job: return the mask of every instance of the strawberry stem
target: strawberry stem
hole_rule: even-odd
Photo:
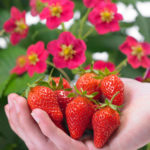
[[[47,64],[53,67],[59,71],[70,83],[71,81],[69,77],[63,69],[60,69],[55,66],[52,62],[48,61],[47,60]]]
[[[123,67],[127,66],[127,58],[125,59],[117,66],[115,70],[119,72],[121,71]]]
[[[115,93],[111,99],[110,103],[111,105],[114,99],[120,92],[121,91],[119,91]]]

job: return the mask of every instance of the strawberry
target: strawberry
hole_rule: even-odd
[[[93,115],[94,111],[93,105],[91,101],[88,98],[79,96],[77,97],[67,105],[66,110],[66,117],[67,123],[71,137],[75,139],[79,139],[83,134],[84,132],[87,128]]]
[[[63,78],[63,88],[66,89],[70,89],[71,87],[69,83],[66,79]],[[58,86],[60,79],[60,77],[53,77],[52,79],[55,81],[56,85],[57,86]]]
[[[70,92],[68,91],[61,90],[57,90],[57,91],[54,92],[56,93],[59,104],[60,107],[62,112],[64,115],[65,117],[65,112],[67,104],[73,100],[72,96],[70,99],[68,96]]]
[[[99,100],[101,96],[100,84],[100,80],[93,78],[97,75],[93,73],[85,73],[85,74],[81,76],[78,80],[76,84],[76,86],[80,92],[82,88],[84,90],[82,91],[87,91],[88,96],[89,95],[95,92],[99,92],[98,93],[94,98],[94,99]]]
[[[102,106],[100,104],[98,105],[94,104],[93,106],[94,110],[94,113],[99,110],[98,107]],[[92,124],[92,120],[90,120],[90,122],[87,128],[88,129],[92,130],[93,129]]]
[[[120,123],[120,118],[119,113],[115,110],[108,106],[107,106],[94,113],[92,120],[92,122],[94,133],[94,143],[97,148],[100,148],[104,146],[104,145],[108,140],[115,130],[119,127]]]
[[[120,92],[113,100],[112,104],[119,106],[123,104],[124,98],[124,85],[120,78],[116,75],[111,75],[104,77],[101,81],[100,88],[103,94],[106,98],[111,99],[115,93],[119,91]]]
[[[32,87],[29,92],[27,102],[28,100],[28,103],[31,109],[32,110],[36,108],[39,108],[47,112],[52,120],[55,122],[61,122],[63,119],[63,115],[59,106],[59,104],[57,100],[57,96],[50,88],[42,86],[34,86],[36,87]]]

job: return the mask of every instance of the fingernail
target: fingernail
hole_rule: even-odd
[[[39,123],[39,119],[36,115],[35,112],[32,112],[31,114],[34,119],[37,123]]]

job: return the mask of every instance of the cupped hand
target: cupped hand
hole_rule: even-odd
[[[70,137],[63,131],[55,126],[54,124],[48,116],[47,113],[39,109],[36,109],[30,112],[26,99],[16,94],[10,94],[8,97],[8,103],[5,107],[5,110],[10,126],[15,133],[24,141],[27,146],[29,150],[68,150],[66,149],[75,150],[98,150],[94,145],[93,143],[93,139],[88,139],[83,141],[79,141],[75,140]],[[150,142],[150,125],[149,127],[150,121],[150,84],[146,83],[141,83],[137,81],[130,79],[122,79],[125,85],[125,103],[121,113],[121,125],[117,131],[105,146],[99,150],[130,150],[135,150]]]

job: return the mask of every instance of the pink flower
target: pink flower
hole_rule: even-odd
[[[10,35],[10,40],[13,45],[17,45],[15,44],[19,43],[19,41],[27,36],[28,32],[28,27],[25,21],[25,11],[21,12],[17,9],[17,8],[13,7],[11,9],[11,18],[4,23],[4,30],[9,33],[10,33],[11,37]]]
[[[143,82],[145,80],[141,77],[139,76],[134,79],[140,82]]]
[[[34,72],[41,73],[45,72],[47,68],[46,60],[48,56],[48,52],[46,51],[44,47],[44,43],[40,41],[41,42],[37,42],[36,44],[29,46],[28,50],[27,51],[27,56],[28,60],[27,63],[27,69],[29,76],[31,76],[32,77],[34,73]]]
[[[88,8],[92,8],[101,2],[111,2],[111,0],[83,0],[84,5]]]
[[[11,74],[15,73],[19,75],[24,74],[22,73],[26,72],[27,58],[27,57],[23,55],[24,56],[19,56],[16,61],[16,66],[11,70]]]
[[[119,21],[123,19],[122,15],[118,13],[117,12],[117,8],[116,4],[112,3],[101,2],[101,3],[94,8],[90,13],[88,19],[95,27],[98,33],[101,34],[105,34],[109,32],[113,32],[118,31],[120,30]]]
[[[94,69],[97,70],[104,70],[106,68],[110,70],[111,72],[115,70],[115,65],[113,63],[109,62],[100,61],[96,61],[94,64]],[[84,69],[90,69],[90,65],[89,65]]]
[[[47,3],[45,3],[41,0],[30,0],[31,13],[33,17],[34,16],[35,16],[39,14],[40,12],[41,14],[41,12],[44,8],[45,7],[49,4]]]
[[[47,20],[46,24],[49,29],[53,29],[57,28],[60,24],[69,20],[73,17],[73,15],[74,3],[72,1],[68,0],[47,0],[47,1],[49,5],[49,6],[44,8],[42,12],[40,14],[40,18],[43,19],[47,19]]]
[[[128,56],[128,62],[133,68],[137,68],[141,66],[145,68],[146,68],[150,67],[150,57],[149,59],[150,53],[150,44],[145,42],[141,43],[143,42],[138,42],[137,40],[130,36],[129,35],[126,39],[126,40],[120,47],[121,52]]]
[[[77,67],[83,63],[84,63],[86,59],[85,55],[86,45],[83,40],[76,39],[70,32],[64,32],[62,33],[61,33],[58,40],[55,40],[48,43],[48,49],[49,53],[53,55],[54,56],[53,61],[56,67],[60,68],[64,68],[66,67],[70,69],[73,69]]]

